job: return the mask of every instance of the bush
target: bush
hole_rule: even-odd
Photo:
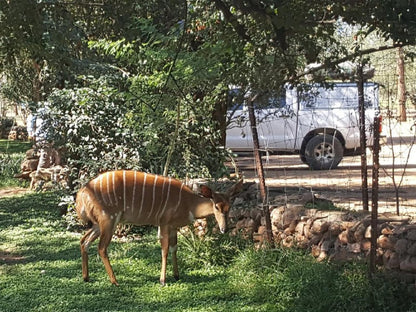
[[[20,165],[24,158],[24,154],[0,154],[0,187],[5,186],[16,186],[22,183],[13,176],[20,172]]]
[[[159,174],[163,172],[164,167],[170,155],[169,175],[183,177],[213,177],[223,176],[226,171],[224,164],[227,152],[217,144],[219,136],[210,118],[206,118],[207,111],[210,111],[210,106],[199,105],[200,107],[185,111],[176,111],[174,98],[161,99],[159,95],[153,98],[137,100],[128,96],[118,89],[110,86],[115,85],[114,81],[108,83],[103,77],[103,81],[96,81],[87,87],[71,89],[57,90],[49,97],[49,101],[41,112],[43,135],[58,146],[64,147],[69,165],[85,172],[91,177],[102,171],[122,168],[142,170]],[[156,101],[161,103],[144,103],[144,100]],[[178,129],[178,137],[174,137],[175,129]]]
[[[15,121],[13,118],[1,117],[0,120],[0,139],[7,139],[8,137],[8,135]]]

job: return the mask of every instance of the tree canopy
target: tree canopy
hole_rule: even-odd
[[[384,48],[413,44],[416,39],[416,6],[413,0],[357,1],[353,0],[331,1],[254,1],[250,0],[178,1],[105,1],[64,0],[20,1],[0,0],[0,70],[6,82],[1,86],[3,94],[18,101],[25,101],[38,108],[45,108],[43,117],[50,126],[50,138],[67,148],[69,157],[75,166],[93,168],[90,160],[109,159],[103,169],[125,166],[161,172],[166,168],[174,175],[220,175],[224,172],[222,165],[226,153],[221,144],[221,134],[218,129],[224,128],[224,117],[228,102],[227,92],[230,85],[238,85],[264,91],[277,90],[286,82],[301,79],[305,73],[305,66],[310,63],[320,63],[324,67],[334,67],[343,60],[353,60],[370,51],[361,48],[360,41],[376,31],[385,41]],[[342,44],[339,32],[343,25],[360,25],[349,45]],[[112,140],[102,140],[105,135],[110,135]]]

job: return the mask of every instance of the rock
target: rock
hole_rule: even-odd
[[[379,247],[386,249],[389,249],[394,250],[394,247],[397,241],[397,238],[393,236],[390,236],[382,235],[378,238],[377,242]]]
[[[335,239],[325,239],[327,240],[323,240],[320,247],[321,251],[323,251],[328,252],[334,245]]]
[[[294,234],[295,232],[296,227],[297,223],[295,220],[286,228],[285,227],[284,233],[289,234],[287,235],[291,234]]]
[[[388,269],[396,269],[400,267],[400,261],[399,256],[395,252],[388,250],[383,254],[383,262],[384,266]]]
[[[275,208],[271,211],[270,216],[272,225],[276,227],[278,229],[283,229],[282,218],[283,220],[283,215],[285,208],[286,207],[278,207],[280,208]]]
[[[320,242],[323,236],[322,233],[318,233],[320,234],[315,234],[310,238],[308,244],[310,245],[308,246],[316,245]]]
[[[342,231],[338,236],[338,240],[339,239],[341,245],[346,245],[348,242],[348,230],[346,230]]]
[[[241,220],[240,220],[236,223],[236,227],[237,231],[241,232],[244,234],[248,235],[252,235],[256,230],[256,224],[254,220],[250,218],[246,218]]]
[[[304,234],[309,240],[312,237],[311,226],[314,220],[312,219],[308,219],[304,227]]]
[[[37,170],[37,168],[39,161],[38,159],[27,159],[22,162],[20,167],[21,171],[33,171]]]
[[[361,251],[361,247],[360,243],[348,243],[347,246],[347,251],[351,253],[360,253]]]
[[[263,215],[263,212],[259,209],[254,209],[250,210],[250,218],[252,218],[259,226],[261,223],[261,219]]]
[[[335,253],[330,256],[330,260],[338,262],[346,262],[354,260],[358,260],[361,258],[359,254],[357,253],[351,253],[346,249],[341,249],[339,252]]]
[[[404,260],[400,262],[400,270],[406,271],[409,272],[416,273],[416,257],[408,255]]]
[[[283,246],[287,248],[292,248],[294,245],[294,240],[293,236],[288,236],[284,238],[281,243],[282,245]]]
[[[242,197],[236,197],[233,202],[233,207],[241,206],[245,201],[246,200]]]
[[[400,267],[400,258],[398,254],[397,253],[393,253],[387,263],[386,266],[387,269],[399,269]]]
[[[329,227],[329,223],[327,221],[320,219],[314,221],[310,229],[313,234],[321,234],[327,231]]]
[[[385,235],[389,235],[393,234],[393,227],[387,223],[383,223],[385,224],[382,224],[381,229],[381,234]]]
[[[316,260],[319,262],[320,262],[326,259],[328,255],[327,251],[322,251],[322,249],[319,255]]]
[[[407,237],[409,240],[416,241],[416,229],[412,229],[413,230],[409,230],[407,233]]]
[[[393,233],[397,235],[401,235],[402,234],[410,231],[411,230],[416,230],[416,224],[412,224],[408,225],[403,225],[396,227],[393,231]],[[412,236],[415,236],[416,234],[415,232]],[[412,240],[416,240],[416,239],[412,239]]]
[[[321,250],[317,245],[313,245],[311,248],[311,253],[315,258],[319,256],[321,252]]]
[[[304,233],[304,227],[306,223],[305,221],[299,221],[296,226],[295,231],[295,233],[299,235],[303,235]]]
[[[416,242],[412,242],[414,243],[408,244],[410,245],[407,250],[407,253],[412,256],[416,256]]]
[[[409,240],[401,238],[403,239],[398,239],[396,243],[395,242],[394,250],[400,255],[402,255],[406,253],[407,251],[408,241]]]
[[[288,227],[294,222],[296,226],[297,221],[301,220],[300,219],[301,214],[302,210],[302,207],[298,206],[288,206],[284,211],[282,217],[282,221],[283,229],[287,228]]]
[[[360,243],[361,250],[364,251],[369,251],[371,248],[371,241],[368,239],[363,239]]]
[[[367,227],[364,234],[364,238],[370,239],[371,237],[371,225]]]
[[[353,234],[356,242],[360,242],[364,239],[364,235],[367,228],[366,224],[359,222],[357,226],[356,225],[355,230]]]
[[[339,235],[342,232],[342,228],[340,223],[338,222],[333,222],[332,224],[331,222],[328,228],[328,231],[330,235],[330,236],[335,237]]]

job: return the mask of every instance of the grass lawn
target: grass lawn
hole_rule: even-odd
[[[159,287],[158,280],[160,271],[160,248],[156,238],[156,231],[144,235],[142,239],[126,242],[114,241],[110,244],[109,253],[120,287],[112,286],[97,254],[96,243],[90,248],[90,283],[83,283],[81,275],[81,263],[79,247],[80,233],[68,230],[63,218],[58,213],[58,196],[51,193],[33,193],[18,197],[0,198],[0,311],[191,311],[388,311],[416,311],[415,299],[407,290],[407,286],[380,276],[372,282],[368,281],[365,267],[357,264],[337,265],[316,262],[312,257],[301,252],[282,249],[257,251],[252,248],[245,248],[238,252],[224,265],[200,262],[194,257],[205,257],[205,253],[193,255],[181,240],[178,253],[181,280],[175,283],[168,269],[167,287]]]
[[[0,139],[0,154],[7,154],[24,153],[29,149],[30,149],[33,144],[32,142],[26,141],[16,141],[4,139]]]

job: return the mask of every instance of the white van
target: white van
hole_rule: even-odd
[[[296,87],[286,87],[284,93],[280,98],[270,97],[261,101],[263,105],[254,105],[262,108],[256,110],[257,126],[259,138],[260,149],[267,151],[281,151],[299,153],[303,162],[313,169],[332,169],[337,167],[347,150],[352,150],[360,148],[359,114],[358,107],[358,89],[356,83],[332,83],[327,88],[320,85],[309,84]],[[234,151],[253,151],[252,133],[250,127],[246,102],[242,105],[236,105],[228,113],[229,123],[226,134],[226,147]],[[375,83],[364,83],[364,98],[366,117],[366,134],[368,147],[372,145],[374,117],[379,115],[379,102],[378,97],[379,85]]]

